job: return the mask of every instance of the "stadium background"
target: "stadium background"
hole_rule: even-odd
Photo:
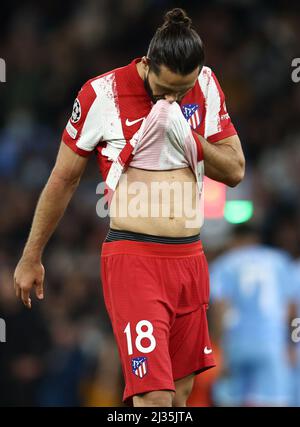
[[[28,234],[35,204],[53,164],[63,129],[69,117],[77,91],[88,78],[130,62],[132,58],[145,55],[148,42],[162,20],[163,12],[176,5],[186,9],[205,44],[206,62],[216,73],[227,96],[227,106],[242,141],[247,161],[246,180],[237,190],[227,190],[227,200],[249,200],[254,209],[252,218],[263,225],[264,241],[287,250],[295,259],[299,256],[300,124],[300,85],[291,81],[291,59],[300,56],[300,4],[296,1],[216,0],[212,1],[114,0],[19,2],[12,0],[1,5],[0,24],[0,57],[6,60],[7,83],[0,83],[0,233],[0,317],[6,321],[7,343],[0,343],[0,405],[89,405],[114,406],[121,405],[122,381],[117,353],[102,298],[99,279],[99,253],[109,222],[97,217],[95,207],[98,199],[95,190],[100,178],[95,161],[91,160],[80,186],[59,227],[45,251],[44,262],[46,270],[46,300],[39,303],[34,299],[32,311],[26,310],[14,296],[12,283],[13,271]],[[209,261],[222,251],[230,235],[231,225],[224,219],[207,219],[203,235]],[[191,403],[197,406],[210,404],[210,386],[218,374],[220,367],[204,375],[195,388]]]

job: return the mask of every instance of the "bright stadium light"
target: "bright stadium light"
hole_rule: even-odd
[[[206,219],[219,219],[223,218],[226,200],[226,186],[222,183],[212,180],[205,176],[204,179],[204,211]]]
[[[236,224],[242,223],[247,221],[252,217],[253,213],[253,202],[248,200],[230,200],[232,201],[227,201],[225,205],[224,216],[225,218],[229,223]]]

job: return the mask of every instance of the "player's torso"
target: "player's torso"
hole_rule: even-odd
[[[166,236],[189,236],[199,233],[201,222],[198,203],[199,197],[195,176],[189,167],[170,170],[147,170],[128,167],[120,180],[113,197],[110,212],[112,228],[150,234]],[[97,84],[101,90],[104,124],[103,122],[104,133],[103,137],[104,143],[98,147],[98,159],[101,171],[109,169],[111,159],[115,160],[124,146],[134,135],[139,129],[143,120],[150,112],[152,104],[143,87],[134,83],[122,70],[104,76]],[[198,132],[202,134],[204,105],[196,104],[195,99],[200,99],[200,87],[187,95],[182,103],[183,112],[190,124]]]
[[[192,236],[198,233],[200,229],[200,215],[198,191],[195,177],[190,168],[186,168],[166,171],[151,171],[134,168],[129,167],[120,180],[119,184],[114,194],[111,206],[111,227],[115,229],[125,230],[142,233],[174,237]]]
[[[282,283],[281,264],[283,262],[280,256],[275,252],[261,245],[254,245],[243,248],[239,248],[233,251],[226,259],[227,267],[232,273],[229,285],[231,289],[230,293],[229,314],[226,320],[227,338],[238,343],[249,343],[250,348],[254,343],[258,351],[261,345],[263,349],[276,348],[282,343],[285,338],[286,332],[286,318],[288,310],[287,298],[283,289]],[[272,340],[268,339],[272,335]]]

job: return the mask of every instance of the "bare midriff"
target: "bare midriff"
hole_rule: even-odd
[[[120,180],[112,200],[110,212],[110,227],[117,230],[123,230],[159,236],[174,237],[185,237],[192,236],[199,233],[200,229],[201,221],[199,213],[199,194],[195,175],[189,167],[164,171],[156,171],[140,169],[129,167]]]

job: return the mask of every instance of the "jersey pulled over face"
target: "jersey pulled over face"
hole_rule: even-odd
[[[144,120],[151,111],[153,104],[144,86],[144,82],[139,75],[137,69],[138,58],[126,66],[96,77],[86,82],[80,90],[74,103],[72,114],[63,133],[62,139],[73,151],[83,156],[89,156],[92,152],[96,153],[100,171],[105,181],[109,175],[110,169],[118,163],[123,167],[130,164],[133,158],[134,137],[138,132]],[[203,67],[194,87],[186,93],[180,103],[181,112],[192,130],[201,135],[212,143],[236,134],[235,129],[227,112],[224,94],[211,68]],[[158,166],[159,170],[175,169],[178,165],[172,163],[172,158],[167,165],[163,163]],[[138,165],[141,169],[144,165],[139,161]]]

